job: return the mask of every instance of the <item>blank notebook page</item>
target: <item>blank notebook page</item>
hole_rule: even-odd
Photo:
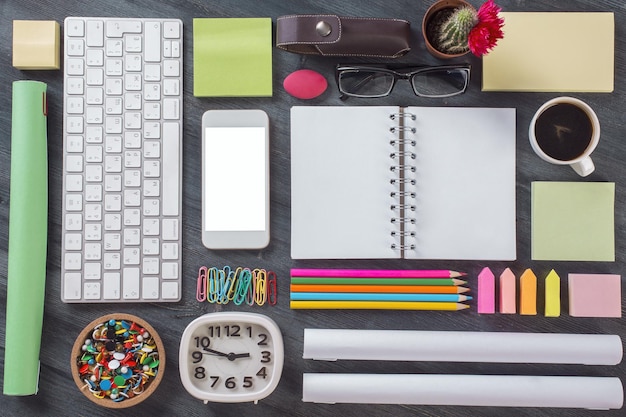
[[[409,150],[416,156],[413,160],[407,156],[405,164],[415,166],[415,172],[406,174],[408,179],[415,179],[415,185],[406,184],[406,191],[415,193],[415,198],[405,201],[416,208],[405,213],[406,218],[416,219],[414,224],[407,223],[405,232],[414,232],[415,237],[408,237],[404,244],[414,245],[414,249],[404,251],[403,257],[413,259],[484,259],[511,260],[516,258],[515,232],[515,109],[510,109],[361,107],[292,107],[291,117],[292,257],[296,259],[369,258],[400,258],[402,253],[391,246],[399,240],[391,234],[400,228],[390,220],[401,215],[390,207],[398,202],[389,196],[398,188],[390,182],[400,174],[390,168],[399,163],[390,156],[396,150],[389,142],[399,137],[389,131],[398,125],[398,118],[392,120],[389,116],[402,110],[416,115],[416,120],[403,119],[416,133],[406,133],[405,139],[415,139],[415,146]]]

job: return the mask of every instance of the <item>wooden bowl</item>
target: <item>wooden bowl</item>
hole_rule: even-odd
[[[146,322],[140,318],[130,314],[116,313],[103,316],[91,322],[80,334],[74,344],[71,354],[71,372],[76,385],[88,399],[101,406],[118,409],[130,407],[143,401],[153,393],[162,379],[165,367],[165,353],[161,339],[155,330]],[[128,327],[129,335],[125,337],[111,334],[103,335],[101,329],[108,329],[110,319],[119,324],[123,323]],[[142,336],[137,341],[137,336],[141,334],[141,328],[150,333],[145,341]],[[106,380],[113,382],[113,386],[108,390],[101,388],[109,384]],[[90,347],[87,351],[82,349],[88,339]],[[116,375],[123,385],[115,386]],[[140,348],[137,352],[131,352],[131,344],[133,349]],[[94,363],[87,363],[90,356]],[[118,352],[117,359],[112,355]],[[125,366],[126,373],[121,373]],[[120,358],[123,352],[124,359]]]

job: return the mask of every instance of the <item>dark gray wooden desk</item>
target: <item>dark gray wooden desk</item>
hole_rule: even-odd
[[[602,137],[594,156],[596,171],[588,179],[581,179],[569,168],[549,165],[535,156],[528,143],[527,128],[534,111],[555,93],[481,93],[480,88],[481,62],[469,57],[474,72],[467,94],[446,100],[428,100],[415,97],[406,85],[398,85],[390,98],[372,101],[350,99],[349,105],[485,106],[517,108],[517,262],[340,261],[295,261],[290,258],[289,108],[294,105],[341,105],[333,80],[334,59],[307,58],[274,49],[274,93],[272,98],[195,98],[192,94],[192,17],[273,17],[296,13],[334,13],[347,16],[390,17],[409,19],[412,23],[412,51],[402,62],[437,63],[425,50],[419,29],[424,12],[431,1],[388,0],[364,1],[295,0],[291,1],[132,0],[127,1],[63,0],[1,0],[0,9],[0,239],[0,375],[4,366],[4,351],[9,197],[11,82],[24,78],[48,82],[50,191],[47,292],[41,354],[40,394],[23,398],[0,396],[0,416],[68,415],[95,416],[127,415],[190,416],[293,415],[310,416],[417,415],[440,416],[550,416],[625,415],[626,411],[598,412],[566,409],[518,409],[415,406],[316,405],[302,402],[302,372],[457,373],[619,376],[626,383],[626,362],[614,367],[429,363],[322,363],[302,360],[303,328],[348,328],[594,333],[626,335],[626,324],[620,319],[569,318],[563,288],[563,315],[558,318],[512,315],[477,315],[475,308],[459,313],[434,312],[292,311],[288,307],[290,267],[449,268],[470,272],[470,286],[476,291],[475,276],[484,265],[500,271],[509,266],[518,274],[530,266],[542,277],[553,267],[564,277],[569,271],[626,274],[626,172],[625,79],[626,8],[621,0],[573,0],[565,2],[542,0],[500,0],[505,11],[615,11],[616,42],[615,55],[615,91],[611,94],[572,94],[588,102],[596,110],[602,126]],[[182,301],[174,304],[120,305],[66,305],[60,301],[61,170],[62,158],[62,71],[18,71],[11,66],[12,19],[62,20],[71,16],[178,17],[184,21],[185,94],[184,115],[184,284]],[[183,388],[178,374],[178,346],[183,329],[194,317],[223,308],[195,301],[195,280],[200,265],[261,267],[274,270],[279,276],[279,304],[274,307],[225,306],[226,310],[249,311],[267,314],[280,324],[285,340],[286,360],[282,379],[276,391],[258,404],[205,404],[191,397]],[[259,108],[268,112],[271,122],[271,244],[263,251],[209,251],[201,245],[200,117],[206,109]],[[76,389],[70,373],[70,351],[75,338],[87,323],[105,313],[126,312],[145,318],[158,330],[165,344],[168,362],[165,377],[155,395],[136,408],[116,412],[94,406]],[[617,258],[615,263],[533,262],[530,258],[530,184],[532,180],[616,181],[615,229]],[[327,93],[307,103],[289,97],[282,88],[282,81],[292,70],[310,68],[325,74],[330,83]]]

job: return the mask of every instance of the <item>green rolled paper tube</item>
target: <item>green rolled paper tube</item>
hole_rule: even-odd
[[[46,83],[33,81],[17,81],[13,83],[10,198],[6,323],[6,332],[4,366],[4,394],[20,396],[36,394],[38,390],[40,345],[42,332],[46,273],[48,195],[47,132]]]

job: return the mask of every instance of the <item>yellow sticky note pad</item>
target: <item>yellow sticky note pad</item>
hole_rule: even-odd
[[[575,92],[612,92],[614,88],[614,59],[615,29],[614,12],[503,12],[499,15],[504,18],[503,37],[491,52],[483,57],[483,91]]]
[[[537,278],[531,269],[526,269],[520,278],[520,315],[537,315]]]
[[[60,69],[60,26],[58,22],[54,21],[20,20],[13,20],[13,67],[23,70],[37,70]]]
[[[557,273],[552,269],[547,276],[545,280],[545,317],[559,317],[561,308],[560,291],[560,278]]]

